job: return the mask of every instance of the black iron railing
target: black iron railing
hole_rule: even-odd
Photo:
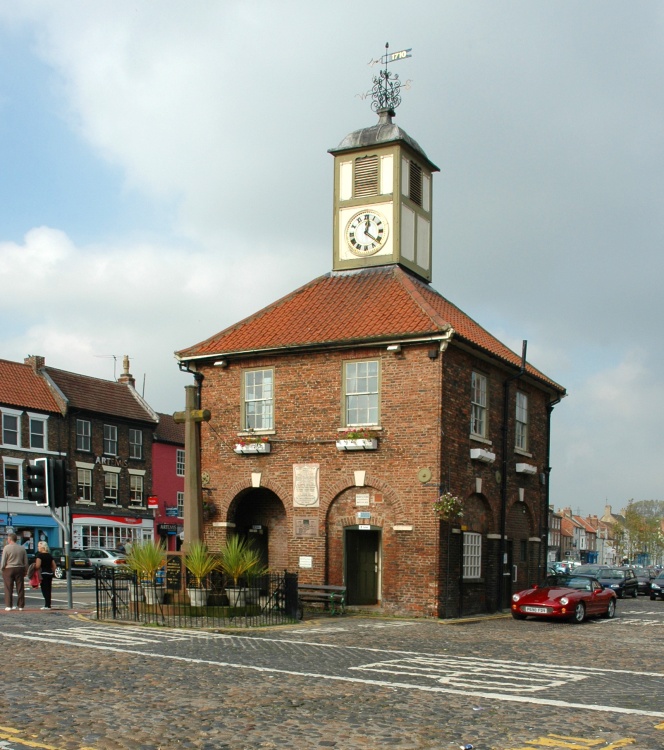
[[[169,585],[173,580],[159,574],[153,581],[140,581],[135,574],[126,570],[98,566],[96,570],[96,597],[97,615],[100,620],[115,620],[162,625],[175,628],[256,627],[294,622],[298,616],[298,578],[296,573],[267,574],[235,584],[220,573],[211,574],[202,587],[186,586],[183,582],[174,587]]]

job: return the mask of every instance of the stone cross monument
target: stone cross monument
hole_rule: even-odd
[[[202,540],[202,492],[200,462],[200,422],[209,421],[211,417],[210,410],[197,409],[197,385],[185,386],[186,397],[185,411],[173,413],[175,423],[185,423],[185,468],[184,491],[184,550],[188,551],[190,543]]]

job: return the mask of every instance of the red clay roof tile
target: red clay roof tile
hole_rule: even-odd
[[[204,341],[175,353],[184,360],[298,347],[340,346],[399,338],[416,338],[443,334],[450,326],[456,331],[454,337],[519,367],[521,358],[436,291],[397,265],[332,273],[317,278],[256,313]],[[565,389],[529,364],[527,372],[562,394]]]
[[[45,366],[44,370],[66,397],[68,402],[68,407],[131,420],[135,420],[154,423],[156,420],[151,411],[142,404],[138,395],[134,389],[125,384],[69,372]]]
[[[61,413],[60,407],[46,381],[34,371],[30,365],[0,359],[0,404],[53,413]]]

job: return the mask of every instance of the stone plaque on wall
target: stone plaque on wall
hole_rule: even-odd
[[[295,537],[314,537],[318,535],[318,518],[296,518],[294,522],[295,524]]]
[[[293,464],[293,503],[294,507],[319,507],[319,464]]]

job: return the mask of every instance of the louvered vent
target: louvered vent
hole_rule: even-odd
[[[374,155],[372,156],[363,157],[355,159],[354,180],[354,193],[355,197],[378,195],[378,157]]]
[[[420,166],[411,160],[410,164],[409,175],[409,196],[412,201],[419,206],[422,206],[422,170]]]

